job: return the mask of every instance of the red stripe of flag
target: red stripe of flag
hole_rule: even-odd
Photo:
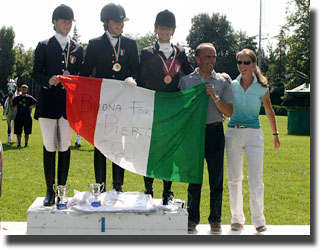
[[[59,75],[61,81],[66,90],[66,112],[69,123],[72,128],[75,132],[83,137],[94,146],[94,139],[97,116],[99,111],[100,95],[102,79],[100,78],[91,78],[87,77]]]

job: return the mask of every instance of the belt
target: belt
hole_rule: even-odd
[[[209,127],[214,127],[220,125],[222,125],[222,122],[213,122],[215,123],[206,124],[207,129]]]
[[[242,125],[236,125],[234,126],[229,126],[227,127],[234,128],[249,128]]]

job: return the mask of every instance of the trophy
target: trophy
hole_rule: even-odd
[[[91,192],[94,197],[94,199],[91,203],[92,208],[93,207],[97,207],[101,206],[101,201],[98,200],[98,196],[102,193],[101,192],[104,188],[104,183],[101,184],[99,183],[90,184],[89,182],[88,186],[91,188]]]
[[[58,198],[57,199],[57,204],[56,202],[57,209],[67,209],[67,204],[68,200],[66,195],[69,190],[70,185],[58,185],[54,184],[53,187],[54,190]]]

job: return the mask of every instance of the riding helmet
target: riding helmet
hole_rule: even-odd
[[[165,10],[160,12],[159,12],[156,17],[155,26],[164,26],[169,27],[176,28],[176,24],[175,15],[171,12],[169,10]]]
[[[74,15],[73,11],[70,7],[63,4],[59,5],[61,6],[56,7],[53,13],[52,18],[52,24],[54,20],[62,19],[65,20],[70,20],[75,21],[74,19]]]
[[[109,3],[102,8],[101,13],[101,21],[104,22],[110,20],[117,22],[122,22],[130,20],[126,17],[126,14],[124,9],[120,4],[110,3]]]

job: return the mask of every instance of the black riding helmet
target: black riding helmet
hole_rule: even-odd
[[[73,11],[70,7],[63,4],[59,5],[61,6],[56,7],[53,13],[52,18],[52,24],[54,20],[62,19],[65,20],[70,20],[75,21],[74,19],[74,15]]]
[[[160,12],[156,15],[155,26],[164,26],[169,27],[176,28],[176,26],[175,15],[171,12],[169,10],[165,10]]]
[[[110,20],[117,22],[122,22],[130,20],[126,17],[126,14],[124,9],[120,4],[110,3],[109,3],[102,8],[101,13],[101,21],[104,22]]]

